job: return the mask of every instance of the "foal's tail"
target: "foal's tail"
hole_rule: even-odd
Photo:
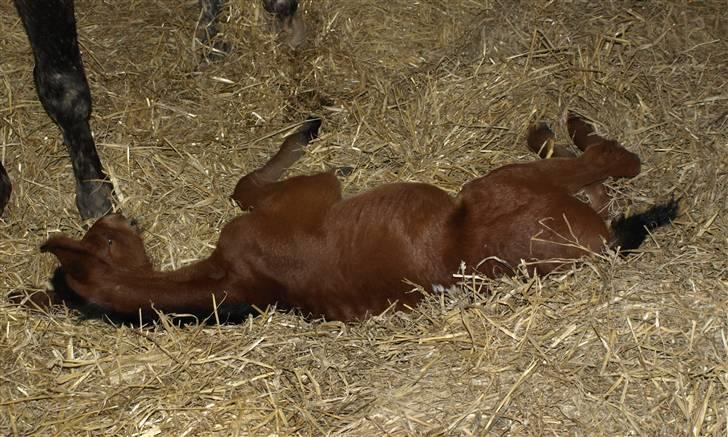
[[[660,227],[670,224],[677,216],[679,209],[679,202],[675,199],[671,199],[670,201],[653,206],[644,212],[627,217],[623,215],[612,221],[611,226],[611,237],[610,248],[618,250],[623,254],[627,254],[633,251],[639,247],[647,237],[648,233]]]

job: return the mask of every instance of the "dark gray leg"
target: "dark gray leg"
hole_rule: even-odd
[[[279,41],[289,46],[295,50],[305,43],[307,33],[305,24],[300,16],[296,14],[298,4],[298,0],[263,0],[265,9],[269,12],[275,14],[277,19],[277,31],[279,35]]]
[[[7,173],[7,172],[0,162],[0,215],[1,215],[10,198],[12,187],[11,182]]]
[[[219,34],[219,17],[223,4],[223,0],[200,0],[201,14],[198,26],[197,38],[208,50],[204,57],[208,61],[212,61],[217,60],[229,52],[230,48],[227,43],[213,40]],[[299,33],[298,27],[303,27],[293,20],[298,6],[298,0],[263,0],[263,5],[266,11],[275,14],[278,20],[278,31],[285,31]]]
[[[209,43],[209,41],[219,33],[218,23],[217,22],[219,13],[220,13],[222,5],[222,0],[200,0],[201,14],[200,20],[198,24],[200,33],[200,40],[205,44]]]
[[[88,121],[91,111],[91,98],[78,46],[73,0],[15,0],[15,4],[26,30],[35,58],[34,78],[37,92],[44,109],[62,131],[72,162],[76,183],[76,203],[82,218],[101,217],[111,210],[112,187],[104,172],[94,144]]]
[[[295,14],[298,6],[298,0],[263,0],[264,6],[267,12],[273,13],[280,19],[282,20],[286,18],[291,17]]]
[[[224,57],[230,50],[228,43],[213,40],[219,32],[218,18],[223,4],[223,0],[200,0],[201,14],[198,26],[197,38],[206,48],[204,57],[206,61],[214,61]]]

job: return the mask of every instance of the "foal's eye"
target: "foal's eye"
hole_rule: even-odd
[[[109,247],[111,247],[113,243],[113,240],[109,239],[107,239],[107,243]]]

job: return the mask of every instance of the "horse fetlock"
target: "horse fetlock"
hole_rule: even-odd
[[[113,185],[107,180],[88,180],[80,181],[76,187],[76,205],[83,219],[98,218],[107,214],[112,211]]]
[[[12,185],[9,177],[2,163],[0,163],[0,215],[1,215],[10,198],[12,190]]]
[[[279,19],[283,19],[294,15],[297,9],[298,5],[298,0],[263,0],[264,7],[266,11],[276,14]]]

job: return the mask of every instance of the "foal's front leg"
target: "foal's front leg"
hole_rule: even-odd
[[[242,177],[237,184],[231,197],[244,210],[255,207],[261,197],[266,195],[270,190],[269,186],[278,181],[285,171],[304,155],[303,148],[309,144],[312,140],[318,137],[318,131],[321,124],[321,119],[310,118],[305,122],[292,134],[286,138],[275,155],[261,167]]]

